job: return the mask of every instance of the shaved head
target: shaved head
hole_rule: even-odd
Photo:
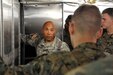
[[[69,31],[72,45],[74,46],[72,47],[75,47],[79,44],[86,42],[92,42],[96,43],[97,39],[101,36],[102,33],[101,28],[101,14],[98,8],[94,5],[83,5],[81,6],[76,9],[72,18],[72,20],[69,26]]]
[[[55,24],[51,21],[46,21],[43,26],[42,29],[43,36],[46,42],[52,42],[54,40],[56,33],[56,29]]]
[[[55,28],[56,28],[54,23],[51,21],[47,21],[43,24],[43,28],[49,26],[50,25],[54,27]]]
[[[101,15],[99,10],[96,6],[92,5],[83,5],[81,6],[76,10],[72,19],[76,25],[77,29],[77,31],[79,31],[81,33],[86,33],[84,34],[89,33],[87,34],[91,36],[95,34],[96,34],[96,32],[100,29],[101,23]]]

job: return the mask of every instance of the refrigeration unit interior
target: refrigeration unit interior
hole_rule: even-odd
[[[74,2],[74,0],[71,1],[73,2],[68,2],[69,0],[49,0],[0,0],[0,55],[3,59],[6,64],[9,65],[13,64],[11,65],[25,64],[29,62],[34,59],[35,56],[36,58],[36,52],[35,48],[29,45],[30,44],[25,44],[21,39],[21,35],[28,35],[32,33],[36,33],[40,35],[41,37],[41,28],[45,21],[46,21],[50,20],[54,22],[57,27],[58,31],[56,35],[58,37],[62,40],[63,38],[63,32],[65,21],[68,15],[73,14],[73,13],[79,5],[83,4],[85,0],[76,0],[76,2]],[[109,2],[109,4],[95,3],[100,9],[101,11],[106,8],[109,7],[113,7],[113,2]],[[80,1],[82,2],[79,2]]]

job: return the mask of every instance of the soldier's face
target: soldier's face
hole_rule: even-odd
[[[110,26],[113,25],[113,19],[106,13],[104,14],[102,14],[102,27],[105,29],[109,29]]]
[[[43,35],[46,42],[50,42],[54,40],[56,32],[55,26],[51,23],[48,23],[44,26],[43,31]]]

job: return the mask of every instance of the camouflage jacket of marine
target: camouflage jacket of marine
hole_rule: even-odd
[[[109,35],[108,35],[106,31],[100,39],[99,39],[97,43],[99,47],[103,50],[103,52],[107,55],[113,54],[113,34]]]
[[[110,55],[102,59],[100,59],[94,62],[92,62],[89,64],[82,66],[79,67],[72,70],[66,74],[64,75],[113,75],[113,55]]]
[[[50,55],[38,57],[33,61],[32,62],[27,64],[28,65],[22,66],[24,67],[23,71],[24,69],[24,72],[28,73],[28,75],[63,75],[70,70],[81,65],[86,64],[92,61],[94,61],[102,57],[105,57],[104,52],[103,54],[99,48],[98,48],[96,44],[92,43],[85,43],[83,44],[82,44],[77,47],[71,52],[64,52],[54,53]]]
[[[95,45],[97,44],[91,43],[86,43],[82,44],[77,47],[71,52],[64,52],[54,53],[50,55],[46,55],[38,57],[33,61],[25,65],[17,67],[14,72],[16,73],[14,74],[21,75],[63,75],[67,72],[74,68],[79,66],[82,65],[86,64],[92,61],[94,61],[100,58],[105,57],[104,53],[102,53],[100,49]],[[6,74],[8,75],[8,73],[12,73],[10,71]],[[4,69],[3,67],[0,69]],[[5,74],[7,72],[4,72]]]

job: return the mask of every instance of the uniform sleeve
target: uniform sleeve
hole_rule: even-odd
[[[29,35],[25,35],[21,34],[21,38],[24,43],[27,43],[32,46],[37,47],[35,46],[39,43],[40,37],[37,33],[37,36],[34,41],[33,39],[32,41],[31,37],[33,36]]]

